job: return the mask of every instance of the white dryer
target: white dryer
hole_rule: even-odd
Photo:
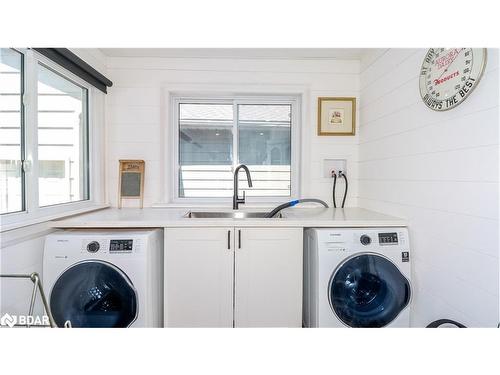
[[[409,238],[407,229],[402,227],[391,228],[344,228],[306,229],[304,239],[305,250],[304,265],[304,326],[309,327],[410,327],[411,278]]]
[[[62,328],[67,320],[71,322],[72,327],[161,327],[163,314],[163,230],[68,230],[54,233],[46,236],[43,263],[43,284],[48,296],[52,314],[57,325]]]

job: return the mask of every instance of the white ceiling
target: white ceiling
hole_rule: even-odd
[[[253,59],[341,59],[346,60],[353,59],[358,60],[367,49],[357,48],[101,48],[100,51],[107,56],[114,57],[155,57],[178,58],[230,58]]]

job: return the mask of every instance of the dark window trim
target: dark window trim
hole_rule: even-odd
[[[110,87],[114,84],[107,78],[68,49],[62,48],[33,48],[34,50],[60,65],[69,71],[90,84],[106,94],[107,92],[107,87]]]

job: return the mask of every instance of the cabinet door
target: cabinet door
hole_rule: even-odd
[[[233,289],[234,249],[233,228],[165,228],[165,326],[170,327],[233,327]]]
[[[302,228],[273,228],[235,228],[235,327],[302,327],[302,286],[303,232]]]

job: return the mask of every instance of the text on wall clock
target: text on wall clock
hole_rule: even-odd
[[[437,111],[442,111],[451,109],[462,103],[470,94],[479,82],[483,73],[486,62],[486,49],[480,48],[430,48],[426,54],[421,67],[419,80],[420,88],[420,92],[423,102],[430,108]]]

